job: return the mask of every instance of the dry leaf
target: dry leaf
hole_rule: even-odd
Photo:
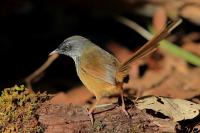
[[[67,93],[61,92],[57,94],[50,100],[52,104],[69,104],[71,103],[75,105],[81,105],[85,103],[87,101],[93,96],[84,86],[80,86],[80,87],[73,88],[68,92]]]
[[[184,7],[185,8],[181,10],[180,15],[184,18],[185,18],[194,23],[198,25],[200,25],[200,13],[199,15],[200,10],[200,6],[198,5],[193,6],[195,5],[188,5]]]
[[[198,115],[199,115],[200,105],[186,100],[178,99],[167,98],[161,97],[152,96],[148,97],[142,98],[138,100],[136,105],[139,109],[143,110],[144,109],[150,109],[156,112],[159,112],[166,116],[170,118],[174,121],[179,121],[188,119],[192,119]]]

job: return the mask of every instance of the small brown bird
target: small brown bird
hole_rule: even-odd
[[[56,53],[63,54],[72,57],[75,63],[77,73],[80,79],[86,87],[90,91],[96,96],[96,101],[89,110],[89,114],[91,114],[102,97],[106,97],[112,95],[118,94],[121,96],[122,104],[122,108],[125,112],[125,106],[123,96],[123,87],[124,79],[128,76],[129,64],[133,61],[151,53],[155,51],[158,46],[159,41],[160,41],[170,34],[171,31],[181,23],[181,19],[178,19],[170,23],[164,28],[160,32],[137,51],[126,61],[124,63],[120,63],[117,58],[112,55],[96,45],[89,40],[83,37],[79,36],[73,36],[68,38],[63,41],[57,49],[53,51],[50,55]]]

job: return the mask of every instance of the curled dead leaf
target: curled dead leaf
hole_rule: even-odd
[[[174,121],[180,121],[190,119],[192,119],[199,115],[200,105],[200,104],[197,104],[190,101],[180,99],[176,99],[168,98],[157,96],[152,96],[148,97],[140,98],[137,102],[136,107],[142,110],[145,109],[150,109],[156,112],[162,113],[164,115],[170,118]]]

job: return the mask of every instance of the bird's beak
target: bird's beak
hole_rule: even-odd
[[[54,54],[59,54],[57,49],[53,51],[48,55],[50,56]]]

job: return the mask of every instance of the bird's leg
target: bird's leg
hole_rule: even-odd
[[[121,107],[123,112],[128,116],[129,116],[129,115],[125,108],[125,104],[123,94],[123,87],[121,90],[120,97],[121,95],[122,106]]]
[[[133,103],[137,102],[137,101],[142,95],[144,91],[141,89],[139,89],[136,93],[136,97],[133,101],[135,102]]]
[[[93,125],[94,121],[93,114],[92,114],[97,105],[100,101],[101,99],[100,98],[96,98],[96,101],[95,102],[91,107],[88,112],[88,114]]]
[[[90,108],[88,113],[91,114],[92,114],[97,105],[100,101],[100,98],[96,98],[95,104],[94,102],[93,104]]]

